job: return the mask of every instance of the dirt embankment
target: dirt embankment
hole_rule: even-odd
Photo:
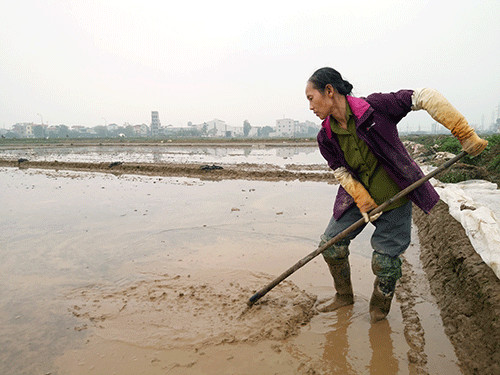
[[[40,169],[67,170],[121,174],[129,174],[163,176],[195,178],[208,180],[240,179],[274,181],[290,181],[294,180],[305,181],[322,181],[332,183],[336,183],[334,176],[325,166],[312,167],[308,169],[319,169],[319,171],[306,171],[308,166],[300,168],[294,165],[290,165],[285,169],[273,165],[233,164],[220,166],[208,165],[197,163],[112,163],[108,162],[102,163],[78,162],[38,161],[19,161],[0,159],[0,166],[7,167],[34,168]]]
[[[432,292],[437,299],[446,332],[454,346],[464,372],[468,374],[500,374],[500,281],[474,250],[461,224],[449,214],[448,206],[441,200],[428,216],[415,207],[414,212],[414,220],[418,228],[421,247],[421,259],[429,280]]]

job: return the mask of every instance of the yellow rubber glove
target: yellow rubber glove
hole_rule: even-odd
[[[364,218],[366,222],[373,221],[377,219],[382,213],[377,214],[370,217],[367,213],[378,206],[368,192],[364,186],[349,173],[345,167],[341,167],[333,171],[334,175],[344,189],[351,195]]]
[[[464,151],[473,156],[479,155],[486,147],[488,142],[482,139],[475,133],[474,129],[469,126],[464,116],[450,104],[446,98],[436,90],[428,88],[422,88],[414,91],[412,98],[412,109],[417,110],[424,109],[430,114],[432,118],[449,129],[454,136],[458,139],[462,146]]]

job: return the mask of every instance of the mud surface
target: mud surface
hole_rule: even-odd
[[[233,164],[223,164],[179,163],[163,163],[159,164],[147,163],[128,163],[116,164],[112,162],[94,163],[46,161],[31,161],[19,163],[18,161],[0,159],[0,166],[11,167],[63,170],[112,173],[116,175],[125,174],[197,178],[205,180],[219,181],[229,179],[239,179],[273,181],[323,181],[331,183],[336,182],[330,170],[323,165],[306,166],[288,165],[284,168],[269,164],[265,165],[247,163]],[[212,168],[214,165],[221,169]]]
[[[113,290],[100,285],[75,291],[67,297],[75,303],[70,310],[75,317],[82,318],[97,328],[97,335],[110,340],[137,345],[143,347],[154,347],[158,349],[192,348],[219,345],[225,343],[256,342],[266,340],[284,340],[298,333],[299,328],[307,324],[315,313],[313,307],[316,298],[302,291],[294,284],[286,281],[277,286],[274,294],[252,308],[245,308],[248,298],[263,284],[271,281],[270,275],[259,275],[243,272],[217,270],[185,275],[158,275],[153,279],[132,283],[123,289]]]
[[[213,374],[228,373],[251,374],[461,374],[454,351],[444,332],[440,314],[419,260],[420,246],[416,230],[404,261],[404,277],[398,285],[396,297],[387,320],[374,325],[369,322],[368,306],[373,280],[370,265],[370,225],[351,245],[351,263],[356,304],[328,314],[318,314],[314,308],[315,300],[333,296],[332,280],[322,259],[315,259],[269,293],[250,310],[246,310],[246,299],[316,247],[321,233],[328,221],[337,187],[328,180],[302,182],[282,180],[274,166],[250,166],[266,173],[255,177],[248,166],[233,165],[233,173],[222,179],[209,173],[204,179],[179,177],[175,174],[146,177],[117,173],[106,164],[86,166],[93,172],[71,171],[39,169],[31,163],[20,168],[0,168],[3,191],[0,201],[3,210],[0,271],[9,277],[1,279],[0,315],[7,324],[0,327],[1,361],[10,365],[0,367],[4,374],[50,373],[55,374]],[[476,354],[468,356],[471,363],[482,360]],[[422,244],[427,245],[426,237],[422,235]],[[199,165],[191,165],[200,174]]]
[[[461,224],[448,214],[448,206],[440,200],[429,216],[415,209],[414,220],[418,226],[422,250],[421,258],[430,282],[432,293],[436,296],[446,330],[454,345],[465,374],[500,374],[500,281],[474,250]]]

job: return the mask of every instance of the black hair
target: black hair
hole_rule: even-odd
[[[315,71],[308,81],[311,82],[316,89],[322,92],[324,92],[327,84],[330,84],[337,91],[342,95],[347,95],[351,94],[353,87],[348,81],[344,80],[339,72],[332,68],[328,67],[324,67],[319,69]]]

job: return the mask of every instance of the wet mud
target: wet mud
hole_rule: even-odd
[[[404,333],[407,343],[409,344],[408,357],[409,362],[414,366],[416,374],[428,374],[427,363],[428,356],[425,351],[425,337],[424,330],[421,324],[419,315],[414,306],[418,303],[416,293],[418,281],[418,277],[409,261],[403,256],[403,263],[402,267],[403,275],[398,284],[396,297],[399,302],[404,324]]]
[[[323,165],[300,166],[292,164],[283,168],[273,165],[244,163],[234,164],[219,164],[215,166],[220,168],[203,168],[210,165],[199,163],[163,163],[159,164],[149,163],[125,163],[117,164],[113,162],[94,163],[88,162],[29,161],[21,162],[10,160],[0,159],[0,166],[9,167],[30,168],[54,170],[65,170],[112,173],[116,175],[125,174],[196,178],[215,181],[231,179],[239,179],[273,181],[322,181],[335,184],[336,180],[331,172]]]
[[[306,325],[315,313],[313,306],[316,298],[301,290],[293,283],[285,281],[276,287],[275,293],[251,308],[245,308],[248,297],[263,283],[272,281],[268,275],[259,275],[241,271],[240,272],[219,270],[199,272],[193,275],[158,275],[154,278],[133,283],[124,289],[114,290],[99,285],[74,291],[68,298],[74,302],[73,306],[69,309],[74,316],[83,319],[84,328],[87,324],[97,328],[96,334],[110,340],[137,345],[143,347],[154,347],[159,349],[192,348],[218,345],[226,343],[251,343],[266,340],[284,340],[298,333],[300,327]]]
[[[5,194],[0,199],[8,218],[1,221],[4,233],[1,271],[10,275],[0,283],[5,296],[0,299],[0,313],[8,323],[2,330],[3,360],[8,360],[16,367],[0,367],[5,374],[41,373],[62,374],[218,374],[223,373],[258,374],[468,374],[469,368],[463,359],[461,370],[453,347],[444,333],[443,322],[455,312],[438,308],[420,260],[420,248],[429,246],[428,236],[415,234],[403,261],[404,277],[400,280],[388,319],[376,324],[370,324],[368,307],[373,281],[370,265],[370,229],[366,229],[351,245],[351,259],[355,304],[332,313],[320,314],[314,308],[316,300],[333,296],[332,278],[320,256],[278,286],[249,310],[245,304],[252,294],[317,246],[320,233],[329,220],[336,187],[328,177],[317,182],[299,182],[300,178],[281,178],[275,166],[235,165],[226,177],[185,177],[182,165],[171,166],[178,174],[160,173],[151,165],[144,166],[146,177],[132,171],[115,173],[106,163],[87,165],[82,173],[81,163],[50,171],[30,164],[17,168],[0,168]],[[484,359],[476,353],[466,359],[475,366]],[[426,219],[416,215],[416,225],[425,232]],[[193,164],[190,168],[197,173],[206,173]],[[475,350],[492,354],[478,344]],[[259,169],[262,174],[253,176],[252,169]],[[25,303],[13,306],[12,302],[20,299]],[[446,234],[452,237],[457,234],[452,230]]]
[[[418,226],[422,251],[421,258],[430,282],[432,292],[438,301],[446,331],[453,344],[465,374],[500,374],[500,281],[474,250],[462,226],[448,212],[448,206],[441,201],[428,216],[418,210],[414,210],[414,220]]]

